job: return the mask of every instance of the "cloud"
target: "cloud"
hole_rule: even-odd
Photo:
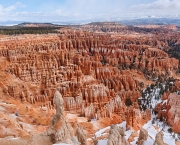
[[[0,10],[1,14],[3,12],[10,12],[17,9],[19,7],[27,7],[25,5],[19,2],[16,3],[12,5],[7,7],[2,7],[4,6],[0,5]]]
[[[15,8],[15,6],[14,5],[7,7],[3,7],[1,4],[0,7],[0,13],[4,12],[8,12],[14,10]]]
[[[59,7],[62,11],[70,16],[84,17],[87,18],[88,15],[92,15],[96,16],[97,15],[101,15],[105,14],[105,15],[113,13],[118,11],[114,11],[114,10],[118,10],[123,9],[123,1],[125,0],[65,0],[65,3],[63,5],[59,5]]]
[[[52,22],[56,20],[60,22],[67,21],[73,21],[86,20],[91,21],[110,20],[125,19],[151,16],[155,16],[159,15],[162,16],[166,16],[171,14],[172,16],[180,13],[180,0],[147,0],[143,1],[137,0],[65,0],[61,1],[53,0],[45,0],[43,1],[37,1],[40,2],[36,5],[33,5],[33,3],[29,4],[26,9],[22,9],[27,6],[19,2],[15,3],[12,5],[5,7],[2,5],[0,5],[0,20],[6,21],[7,20],[33,21],[42,22]],[[148,4],[147,1],[152,1]],[[18,0],[21,1],[23,0]]]
[[[26,5],[21,3],[22,2],[19,2],[15,3],[15,6],[18,7],[24,7],[22,8],[26,7]]]
[[[17,2],[15,3],[12,5],[5,7],[4,6],[0,4],[0,13],[1,19],[0,20],[2,21],[13,20],[17,20],[17,19],[19,12],[16,11],[20,9],[20,8],[24,8],[27,6],[19,2]]]
[[[157,10],[172,11],[179,11],[180,5],[180,1],[178,0],[157,0],[154,2],[146,4],[142,4],[136,5],[130,7],[130,10],[146,10],[144,11],[153,10]]]
[[[53,15],[56,16],[68,16],[68,13],[60,9],[56,9],[55,11],[48,13],[53,16]]]
[[[152,16],[155,17],[171,17],[171,18],[175,17],[179,17],[180,9],[180,0],[157,0],[155,1],[150,3],[144,4],[135,5],[131,6],[128,10],[132,13],[137,15],[135,16],[142,17]]]

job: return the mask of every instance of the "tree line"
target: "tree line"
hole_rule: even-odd
[[[60,28],[55,27],[57,28],[51,27],[19,27],[15,28],[7,27],[3,27],[1,28],[0,29],[0,34],[5,35],[12,35],[27,34],[41,34],[56,33],[60,33],[56,30]]]

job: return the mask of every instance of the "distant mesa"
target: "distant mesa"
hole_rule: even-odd
[[[93,22],[88,24],[92,25],[119,25],[121,23],[117,22]]]
[[[26,22],[24,23],[19,24],[16,26],[25,27],[57,27],[60,26],[55,24],[49,23],[36,23]]]

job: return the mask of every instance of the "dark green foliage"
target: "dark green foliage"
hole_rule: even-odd
[[[151,84],[150,87],[152,89],[154,89],[155,85],[153,84]]]
[[[175,90],[171,88],[175,87],[174,86],[173,83],[175,80],[174,78],[165,77],[165,79],[161,80],[162,77],[161,76],[159,77],[161,81],[157,80],[155,84],[151,84],[151,85],[146,87],[146,88],[141,94],[141,98],[139,98],[138,102],[141,110],[143,111],[147,109],[148,108],[153,111],[156,115],[157,112],[154,112],[152,109],[152,99],[153,97],[156,101],[157,100],[161,99],[162,95],[166,92],[170,90]],[[163,120],[163,118],[160,119]],[[173,92],[175,91],[171,91]],[[162,81],[164,82],[161,82]]]
[[[101,61],[101,62],[103,65],[107,64],[107,62],[104,56],[103,57]]]
[[[140,82],[139,85],[142,89],[144,87],[144,83],[142,82]]]
[[[0,29],[0,34],[7,35],[11,35],[26,34],[41,34],[56,33],[60,33],[57,31],[58,27],[3,27],[1,28]]]
[[[172,133],[173,129],[172,131],[172,128],[168,128],[168,132],[171,133]]]
[[[160,117],[160,120],[162,123],[163,119],[162,114]]]
[[[130,97],[127,97],[125,103],[126,106],[131,106],[132,105],[132,101],[131,101]]]
[[[155,124],[155,118],[152,119],[152,124]]]

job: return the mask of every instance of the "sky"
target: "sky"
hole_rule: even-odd
[[[180,0],[0,0],[0,21],[15,21],[38,22],[62,22],[85,21],[89,21],[104,20],[102,21],[118,20],[135,18],[158,17],[180,17]]]

